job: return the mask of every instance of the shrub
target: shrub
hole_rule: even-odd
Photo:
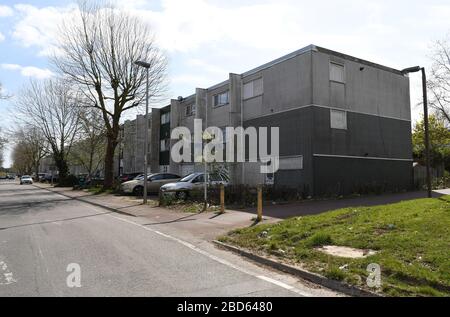
[[[330,235],[322,232],[318,232],[309,238],[307,244],[311,247],[317,247],[332,244],[332,239]]]
[[[78,185],[79,181],[77,177],[73,175],[68,175],[68,176],[59,180],[57,185],[55,186],[58,187],[73,187],[76,185]]]
[[[344,280],[346,275],[345,274],[343,271],[336,267],[332,267],[323,272],[326,274],[324,274],[327,278],[338,281],[342,281]]]

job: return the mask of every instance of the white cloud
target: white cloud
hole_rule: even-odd
[[[24,47],[38,47],[40,56],[47,56],[54,52],[55,39],[58,28],[61,22],[65,20],[71,13],[73,9],[73,5],[62,7],[49,7],[39,8],[26,4],[18,4],[14,7],[19,13],[21,19],[13,28],[12,36],[21,43]]]
[[[357,0],[327,1],[293,0],[237,0],[231,1],[207,0],[166,0],[156,1],[132,0],[119,2],[120,7],[142,18],[153,27],[161,47],[168,52],[172,60],[171,69],[172,84],[171,90],[176,96],[185,92],[193,92],[196,86],[202,87],[228,78],[228,72],[240,73],[307,45],[314,44],[396,68],[401,68],[417,64],[428,66],[429,43],[444,36],[449,31],[450,2],[442,0],[396,0]],[[26,47],[38,47],[40,55],[49,55],[59,22],[66,20],[74,5],[36,8],[30,5],[15,5],[15,9],[21,18],[13,28],[12,36]],[[413,105],[417,100],[413,82],[412,86]]]
[[[2,42],[5,38],[5,37],[0,31],[0,42]]]
[[[54,75],[52,71],[46,68],[45,69],[32,66],[23,66],[16,64],[1,64],[0,67],[6,70],[14,71],[18,71],[22,74],[20,75],[27,77],[31,77],[39,79],[44,79],[52,77]]]
[[[0,17],[5,17],[12,16],[14,13],[13,9],[11,7],[3,5],[0,5]]]

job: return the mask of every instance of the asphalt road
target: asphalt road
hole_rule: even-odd
[[[32,186],[2,181],[0,185],[0,296],[295,296],[334,295],[330,292],[319,290],[295,279],[257,267],[234,255],[227,255],[222,251],[198,247],[178,237],[170,236],[156,229],[149,229],[141,225],[138,218],[124,216]],[[67,272],[70,263],[80,267],[80,285],[76,285],[78,281],[72,266]],[[67,278],[71,283],[76,287],[68,287]]]

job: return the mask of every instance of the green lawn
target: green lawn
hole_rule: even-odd
[[[346,208],[314,216],[292,218],[276,224],[259,226],[233,231],[219,240],[259,253],[277,256],[283,261],[300,265],[308,270],[367,289],[366,280],[368,275],[366,268],[371,263],[380,264],[382,272],[382,288],[378,291],[390,296],[450,296],[450,196],[444,196],[440,198],[412,200],[383,206]],[[322,245],[333,245],[376,250],[378,254],[362,259],[352,259],[330,256],[315,249]],[[348,264],[345,269],[340,268]]]

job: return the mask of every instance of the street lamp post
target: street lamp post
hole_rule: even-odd
[[[144,143],[145,141],[144,150],[144,173],[143,196],[143,205],[147,204],[147,192],[148,164],[147,160],[148,154],[148,121],[149,99],[149,69],[151,65],[149,63],[141,61],[136,61],[135,64],[146,69],[146,104],[145,121],[144,130],[145,128]]]
[[[425,145],[426,167],[426,176],[428,197],[431,198],[432,196],[431,173],[430,150],[429,127],[428,107],[427,88],[427,81],[425,69],[424,67],[417,66],[415,67],[411,67],[403,70],[402,72],[405,76],[407,74],[421,71],[422,73],[423,102],[424,110],[424,121]]]

